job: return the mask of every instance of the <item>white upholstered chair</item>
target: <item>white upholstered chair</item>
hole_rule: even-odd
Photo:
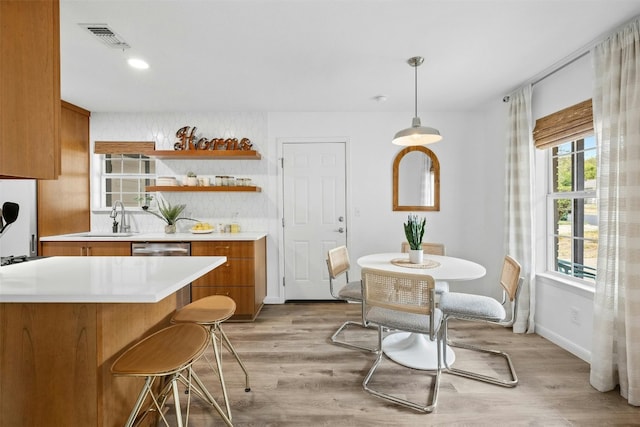
[[[447,343],[448,322],[452,319],[457,319],[502,325],[503,326],[512,326],[517,316],[517,303],[523,279],[520,277],[521,267],[519,263],[509,256],[505,256],[500,281],[503,295],[502,302],[488,296],[451,292],[443,294],[440,298],[439,306],[444,315],[443,342]],[[510,379],[494,377],[470,371],[458,369],[449,366],[445,354],[443,371],[453,374],[506,387],[513,387],[517,385],[518,381],[514,366],[508,353],[499,350],[480,347],[458,342],[449,341],[447,345],[486,353],[504,358],[508,366],[510,374]],[[504,306],[509,301],[510,308],[508,313]]]
[[[443,317],[442,313],[435,305],[435,286],[433,278],[429,276],[406,273],[396,273],[364,268],[362,274],[364,304],[364,317],[367,322],[378,327],[378,353],[375,361],[364,379],[363,384],[364,389],[375,396],[421,412],[431,412],[436,408],[441,370],[441,328]],[[403,331],[429,335],[432,340],[437,340],[438,360],[437,368],[432,371],[417,371],[428,373],[432,377],[430,395],[426,404],[408,400],[405,395],[395,395],[372,388],[370,382],[376,370],[384,360],[388,360],[382,349],[383,336],[386,330]]]
[[[346,246],[339,246],[328,251],[327,258],[327,264],[329,275],[330,292],[333,298],[345,301],[356,302],[362,304],[362,284],[360,280],[356,281],[349,281],[350,258]],[[360,321],[345,321],[334,333],[331,337],[331,341],[336,344],[346,347],[369,351],[377,351],[375,346],[368,346],[344,340],[339,338],[339,334],[344,330],[350,326],[354,326],[364,328],[368,327],[364,319],[364,313],[362,310]],[[346,280],[346,284],[337,291],[335,283],[343,274]]]

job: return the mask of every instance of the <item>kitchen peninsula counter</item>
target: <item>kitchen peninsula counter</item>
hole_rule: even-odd
[[[236,310],[230,321],[254,321],[263,307],[267,286],[267,234],[262,232],[219,233],[118,233],[95,231],[44,237],[40,239],[40,254],[47,256],[133,256],[137,258],[160,256],[165,259],[174,257],[164,256],[168,252],[164,246],[186,243],[190,249],[189,253],[184,252],[186,247],[179,248],[182,255],[201,256],[224,256],[228,259],[222,266],[192,282],[191,299],[195,300],[214,295],[227,295],[236,302]],[[146,246],[158,244],[164,248]],[[181,255],[182,260],[188,258]]]
[[[110,374],[111,364],[123,350],[143,337],[168,325],[176,306],[176,291],[225,262],[227,258],[214,256],[172,257],[54,257],[0,267],[0,426],[42,426],[46,425],[83,426],[119,426],[124,423],[142,385],[140,378],[115,377]]]
[[[177,257],[100,257],[66,256],[45,258],[33,261],[0,267],[0,303],[13,302],[34,303],[60,302],[65,303],[156,303],[169,296],[191,282],[226,262],[226,257],[220,256],[175,258]]]

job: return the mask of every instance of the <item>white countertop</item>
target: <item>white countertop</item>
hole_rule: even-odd
[[[115,257],[63,256],[65,257],[52,257],[0,267],[0,302],[35,303],[60,302],[69,303],[156,303],[210,271],[226,262],[225,256],[156,257],[133,257],[129,256]]]
[[[224,233],[208,233],[204,234],[190,233],[175,233],[171,234],[159,233],[131,233],[130,235],[112,234],[108,232],[85,232],[79,233],[42,237],[39,240],[44,242],[49,241],[112,241],[148,241],[152,242],[199,241],[255,241],[259,240],[267,235],[266,233],[256,232]]]

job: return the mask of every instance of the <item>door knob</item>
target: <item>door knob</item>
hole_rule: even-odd
[[[343,227],[339,227],[337,231],[340,233],[344,233],[344,229]]]
[[[339,222],[344,222],[344,217],[342,216],[341,215],[338,219]]]

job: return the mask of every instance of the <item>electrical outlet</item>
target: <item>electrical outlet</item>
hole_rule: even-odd
[[[570,318],[571,322],[577,325],[580,325],[580,313],[578,308],[574,307],[570,307]]]

